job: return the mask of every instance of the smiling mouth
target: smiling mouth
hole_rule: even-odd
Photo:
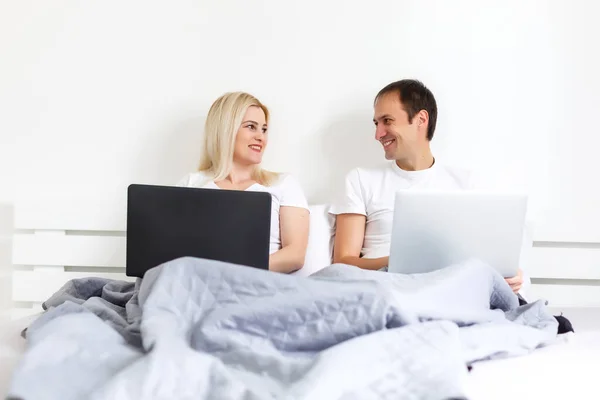
[[[259,152],[263,151],[262,150],[262,146],[258,145],[249,145],[251,146],[247,146],[254,151]]]
[[[390,140],[381,141],[382,144],[384,148],[388,148],[391,144],[395,142],[395,139],[388,139]]]

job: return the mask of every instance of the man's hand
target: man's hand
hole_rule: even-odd
[[[514,293],[518,293],[521,288],[523,284],[523,273],[521,269],[519,268],[516,276],[512,278],[505,278],[506,281],[510,286]]]

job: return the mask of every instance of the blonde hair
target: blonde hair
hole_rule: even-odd
[[[205,124],[204,135],[204,148],[199,167],[199,171],[206,173],[213,181],[219,181],[228,177],[232,169],[236,136],[248,108],[252,106],[260,107],[264,113],[267,124],[269,120],[269,113],[268,108],[252,95],[242,92],[230,92],[221,96],[211,105]],[[274,182],[279,174],[262,169],[258,164],[253,173],[253,179],[260,184],[268,186]]]

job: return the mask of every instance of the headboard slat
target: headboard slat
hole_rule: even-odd
[[[532,299],[542,298],[549,301],[548,307],[600,307],[600,286],[592,285],[547,284],[538,284],[534,281],[529,292]]]
[[[121,193],[98,193],[94,190],[89,191],[90,195],[73,195],[71,189],[64,192],[55,191],[51,193],[46,193],[42,198],[30,198],[17,201],[15,205],[14,223],[16,229],[27,230],[49,230],[102,231],[126,231],[126,189]]]
[[[125,267],[126,237],[98,236],[76,236],[64,235],[60,236],[31,234],[15,234],[13,245],[13,265],[31,265],[97,267]]]
[[[70,280],[92,276],[96,277],[119,280],[134,281],[135,278],[126,276],[123,271],[112,273],[96,273],[92,274],[83,272],[62,272],[58,273],[50,272],[20,271],[13,271],[13,301],[20,302],[41,302],[45,301]]]
[[[554,247],[533,247],[531,254],[531,259],[529,263],[529,275],[533,278],[574,279],[600,279],[600,247],[594,248]]]

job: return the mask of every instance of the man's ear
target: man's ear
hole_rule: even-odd
[[[427,111],[425,110],[420,110],[417,114],[416,116],[418,125],[421,126],[427,126],[429,121],[429,116]]]

